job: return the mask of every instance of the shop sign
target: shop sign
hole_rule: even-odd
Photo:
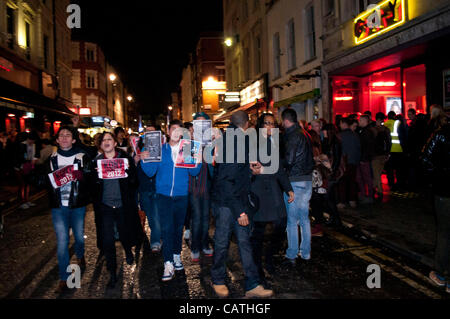
[[[13,64],[9,61],[5,59],[2,57],[0,57],[0,69],[6,70],[6,71],[10,72],[13,68]]]
[[[226,92],[225,95],[225,102],[240,102],[240,92]]]
[[[92,122],[95,123],[99,123],[103,124],[104,122],[104,118],[100,116],[96,117],[92,117]]]
[[[387,32],[403,24],[406,20],[405,10],[406,0],[386,0],[377,4],[369,5],[367,10],[354,19],[354,31],[355,43],[358,45]]]
[[[265,96],[264,84],[265,84],[263,79],[261,79],[248,86],[244,89],[240,91],[240,97],[241,101],[240,105],[243,106],[256,101],[256,100],[264,98]]]

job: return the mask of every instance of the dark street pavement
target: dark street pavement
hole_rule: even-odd
[[[115,289],[107,289],[106,285],[109,278],[104,259],[98,260],[93,209],[89,205],[86,217],[86,255],[87,267],[81,278],[81,287],[59,295],[54,292],[59,280],[56,256],[56,242],[46,197],[42,197],[37,201],[39,205],[26,211],[16,211],[5,217],[5,233],[0,242],[0,298],[73,299],[142,299],[206,299],[216,298],[211,286],[210,269],[212,259],[203,256],[200,263],[191,263],[189,249],[185,243],[182,254],[185,271],[177,272],[174,280],[164,283],[160,279],[163,269],[162,254],[154,254],[146,248],[140,248],[136,254],[136,263],[131,266],[126,264],[123,251],[119,243],[117,245],[119,272],[119,280]],[[276,272],[267,282],[275,291],[274,298],[293,299],[333,299],[337,298],[362,299],[409,299],[448,298],[448,294],[431,284],[427,278],[430,267],[403,256],[371,239],[361,237],[359,232],[352,229],[347,229],[340,232],[330,229],[325,229],[325,236],[312,238],[312,256],[310,261],[298,261],[295,267],[289,268],[283,265],[281,255],[276,258]],[[236,245],[232,242],[227,266],[229,278],[230,298],[244,298],[243,273]],[[381,268],[381,288],[368,289],[366,282],[369,274],[366,267],[371,264],[378,264]],[[72,262],[76,258],[71,247]]]

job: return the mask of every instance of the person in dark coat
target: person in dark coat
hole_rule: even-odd
[[[253,218],[253,229],[251,237],[254,259],[259,271],[261,279],[265,277],[262,265],[263,244],[266,227],[271,224],[273,228],[265,254],[265,265],[268,272],[274,273],[273,259],[273,255],[280,250],[283,242],[283,238],[286,227],[286,217],[287,219],[286,207],[284,203],[283,192],[288,194],[290,203],[294,198],[294,193],[288,177],[284,169],[279,165],[277,172],[273,174],[267,174],[253,175],[250,190],[257,195],[259,199],[259,209],[255,214]],[[276,122],[274,117],[271,113],[267,113],[260,116],[256,127],[259,134],[257,138],[263,138],[267,140],[267,156],[271,156],[272,148],[273,144],[275,148],[275,151],[279,152],[278,145],[273,140],[272,129],[276,127]],[[263,166],[269,166],[271,162],[260,164]],[[267,129],[267,133],[261,133],[263,128]],[[262,145],[259,142],[258,146]],[[260,153],[258,148],[258,155]]]
[[[104,132],[100,138],[100,146],[103,153],[98,155],[94,160],[94,168],[100,169],[97,165],[98,160],[118,158],[124,158],[128,160],[127,177],[114,179],[99,179],[98,174],[94,177],[95,201],[100,209],[102,217],[102,242],[107,264],[107,268],[111,275],[108,287],[113,288],[117,281],[116,271],[117,265],[116,258],[114,221],[117,225],[120,240],[125,251],[127,264],[132,265],[134,261],[134,257],[132,251],[132,247],[137,245],[142,235],[142,230],[138,213],[137,203],[135,200],[135,193],[137,189],[137,175],[134,160],[121,150],[117,148],[117,140],[114,134],[109,132]]]

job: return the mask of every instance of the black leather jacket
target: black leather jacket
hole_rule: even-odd
[[[86,206],[91,202],[91,195],[90,197],[91,189],[90,185],[92,170],[91,160],[87,154],[86,154],[80,149],[74,160],[74,164],[78,164],[79,169],[82,171],[82,179],[71,182],[71,192],[69,202],[69,208],[78,208]],[[61,196],[60,189],[54,189],[51,185],[48,174],[58,169],[57,160],[57,153],[53,153],[49,158],[46,163],[47,170],[46,175],[47,186],[49,190],[50,208],[61,208]]]
[[[284,155],[283,162],[291,182],[300,181],[306,181],[305,177],[311,175],[315,164],[313,157],[312,144],[311,140],[307,132],[302,129],[297,123],[286,130],[283,139],[283,150],[282,154]]]
[[[436,195],[444,197],[450,197],[450,189],[448,182],[450,179],[450,124],[447,124],[433,134],[424,148],[423,152],[422,161],[427,172],[431,174],[433,190]]]

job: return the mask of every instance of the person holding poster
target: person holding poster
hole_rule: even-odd
[[[49,183],[51,190],[49,191],[50,203],[52,210],[52,218],[57,240],[57,253],[60,281],[56,292],[59,293],[68,288],[66,282],[71,272],[66,271],[70,263],[69,248],[70,237],[69,230],[72,228],[75,240],[75,253],[77,257],[77,262],[80,267],[85,267],[84,225],[86,208],[90,201],[88,180],[91,172],[91,168],[89,156],[81,149],[75,146],[76,140],[75,136],[76,132],[72,127],[64,126],[58,132],[56,136],[56,141],[58,145],[57,151],[50,156],[46,163]]]
[[[125,252],[127,264],[132,265],[134,261],[132,246],[136,245],[136,241],[142,233],[135,196],[137,189],[137,175],[134,160],[117,147],[118,143],[114,134],[110,132],[104,132],[100,138],[100,148],[102,152],[94,160],[94,166],[97,170],[97,174],[94,185],[95,202],[100,209],[102,217],[102,242],[108,270],[110,274],[109,288],[114,288],[117,281],[117,277],[116,272],[117,268],[114,223],[116,223],[119,234],[119,237]]]
[[[197,159],[198,165],[194,168],[183,168],[175,166],[175,160],[178,154],[181,138],[183,134],[182,123],[178,120],[173,120],[170,124],[169,129],[170,141],[162,146],[162,157],[160,162],[141,162],[142,169],[150,177],[156,176],[156,198],[160,221],[162,234],[162,249],[164,260],[164,273],[162,277],[163,281],[171,280],[174,276],[176,270],[183,270],[184,268],[181,262],[182,238],[182,234],[188,202],[188,184],[189,176],[197,176],[202,168],[201,159]],[[149,158],[148,151],[140,153],[142,158]]]

